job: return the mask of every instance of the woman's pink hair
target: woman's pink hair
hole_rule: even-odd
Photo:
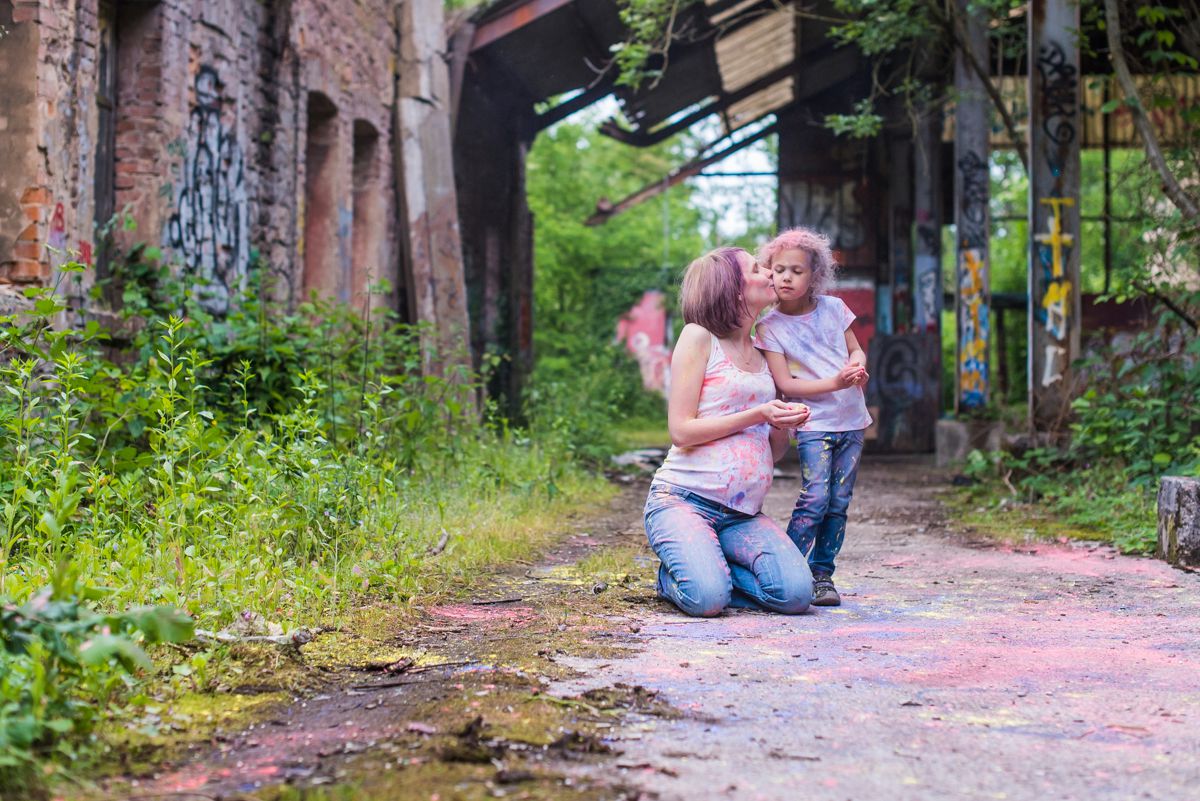
[[[758,252],[758,261],[769,270],[773,268],[772,260],[784,251],[794,249],[807,251],[811,256],[812,278],[810,285],[810,295],[827,294],[833,288],[837,266],[833,257],[830,240],[824,235],[816,231],[801,227],[796,227],[784,231],[767,243],[761,246]]]
[[[696,323],[718,337],[724,337],[736,330],[750,313],[743,298],[744,276],[738,258],[740,253],[752,258],[749,253],[739,248],[720,247],[694,260],[685,271],[680,293],[680,306],[686,323]]]

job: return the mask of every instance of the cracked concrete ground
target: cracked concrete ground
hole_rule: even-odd
[[[643,685],[686,714],[679,719],[632,718],[617,732],[621,781],[664,799],[978,799],[1200,799],[1200,578],[1151,559],[1120,556],[1105,546],[1087,543],[996,546],[947,533],[935,494],[946,481],[917,462],[865,460],[837,576],[845,605],[793,618],[744,611],[709,620],[688,619],[660,604],[635,612],[643,649],[631,658],[569,661],[584,676],[552,686],[562,696],[619,682]],[[786,520],[799,487],[795,480],[779,480],[765,506],[777,520]]]
[[[938,497],[947,480],[920,461],[864,460],[837,576],[845,606],[789,617],[739,610],[711,620],[687,618],[653,596],[649,580],[656,562],[645,548],[639,512],[648,479],[632,485],[594,519],[564,523],[576,531],[537,565],[519,566],[476,587],[476,601],[440,606],[381,627],[386,637],[362,641],[371,660],[400,648],[435,664],[400,679],[341,670],[324,693],[275,708],[257,727],[213,738],[108,788],[112,797],[140,795],[236,799],[527,799],[784,799],[868,801],[959,799],[1200,799],[1200,577],[1147,558],[1124,557],[1097,543],[997,545],[949,530]],[[765,510],[785,521],[799,488],[796,479],[780,479]],[[609,573],[603,586],[578,566],[593,558]],[[479,765],[448,754],[465,744],[481,754]],[[554,748],[551,741],[590,744],[597,748]]]

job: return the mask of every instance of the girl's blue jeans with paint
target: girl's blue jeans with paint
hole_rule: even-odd
[[[764,609],[785,614],[797,614],[806,610],[811,599],[812,579],[807,564],[782,529],[765,515],[748,515],[665,482],[655,481],[651,486],[644,513],[645,526],[650,545],[661,560],[658,576],[658,593],[691,616],[713,617],[730,605]]]
[[[835,568],[835,560],[843,544],[847,517],[863,446],[863,430],[844,432],[797,431],[797,438],[803,488],[792,514],[786,533],[803,554],[807,555],[812,575],[833,575]]]

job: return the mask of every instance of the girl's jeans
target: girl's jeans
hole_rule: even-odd
[[[657,481],[652,484],[645,507],[644,520],[649,543],[661,560],[658,576],[658,593],[689,615],[707,617],[715,616],[731,603],[788,614],[799,614],[809,607],[813,580],[803,557],[776,523],[763,515],[747,515],[673,485]]]
[[[803,489],[791,517],[787,534],[803,554],[808,555],[808,563],[813,575],[833,575],[835,568],[834,561],[843,543],[847,516],[863,446],[863,430],[846,432],[797,431]]]

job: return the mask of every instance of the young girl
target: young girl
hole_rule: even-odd
[[[836,557],[843,543],[847,515],[863,444],[863,431],[871,422],[862,390],[868,379],[865,354],[849,327],[856,317],[841,299],[825,294],[832,284],[834,263],[828,238],[802,227],[783,232],[759,251],[759,262],[772,273],[779,304],[757,324],[757,347],[763,350],[777,388],[789,399],[802,400],[810,410],[809,422],[796,433],[803,485],[786,533],[807,557],[813,577],[813,606],[838,606],[841,601],[832,579]]]

